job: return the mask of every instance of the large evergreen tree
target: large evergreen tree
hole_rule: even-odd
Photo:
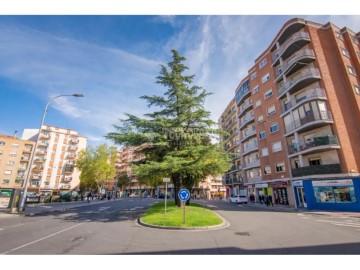
[[[181,188],[190,189],[208,175],[220,175],[229,169],[228,156],[221,145],[211,143],[211,136],[218,136],[222,131],[214,127],[215,123],[210,118],[210,113],[204,109],[205,98],[211,94],[201,87],[192,84],[195,75],[185,75],[184,73],[188,68],[182,63],[187,59],[172,49],[172,61],[166,65],[161,65],[160,76],[157,77],[156,83],[161,85],[167,89],[163,96],[142,96],[147,102],[149,107],[155,106],[161,109],[145,115],[145,119],[126,113],[127,119],[121,121],[121,126],[114,125],[117,132],[108,133],[105,137],[118,144],[128,146],[147,145],[140,148],[145,157],[141,162],[133,165],[136,175],[143,182],[146,178],[151,185],[162,184],[162,177],[170,177],[174,185],[176,195]],[[175,196],[176,204],[180,205],[179,199]]]

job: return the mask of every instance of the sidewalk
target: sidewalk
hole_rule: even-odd
[[[49,203],[45,203],[27,204],[25,207],[25,211],[21,214],[13,213],[9,213],[4,209],[0,209],[0,219],[2,218],[6,218],[22,216],[33,216],[39,214],[55,212],[64,211],[68,209],[76,208],[81,207],[97,204],[101,204],[107,202],[114,201],[112,200],[91,200],[89,204],[86,200],[82,201],[60,202]]]
[[[358,212],[345,212],[329,211],[313,210],[303,209],[305,208],[296,209],[292,207],[286,205],[282,205],[266,206],[265,204],[253,203],[248,203],[247,206],[248,206],[265,209],[273,211],[277,211],[294,212],[302,213],[308,215],[330,216],[337,217],[343,217],[360,218],[360,213]]]

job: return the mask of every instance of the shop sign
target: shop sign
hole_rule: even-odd
[[[268,187],[268,183],[263,183],[259,184],[255,184],[255,188],[267,188]]]
[[[244,186],[246,186],[246,187],[250,189],[255,187],[254,186],[253,184],[249,184]]]
[[[0,208],[5,208],[9,207],[11,195],[12,195],[12,190],[10,189],[0,189]]]
[[[293,186],[303,186],[303,181],[301,180],[295,180],[297,181],[293,181]]]
[[[273,188],[280,188],[287,187],[287,182],[285,182],[279,181],[281,182],[276,182],[270,183],[270,186]]]
[[[316,181],[312,181],[312,185],[315,186],[352,186],[353,184],[353,183],[352,179],[346,179],[342,180],[330,180]]]

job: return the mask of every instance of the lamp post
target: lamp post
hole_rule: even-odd
[[[70,94],[68,95],[59,95],[54,97],[49,100],[45,107],[42,118],[40,126],[39,131],[34,148],[34,151],[29,164],[27,172],[26,180],[25,180],[23,192],[20,200],[19,207],[18,211],[21,212],[24,210],[25,201],[26,201],[27,192],[27,188],[29,183],[30,177],[35,155],[35,152],[37,148],[41,131],[47,112],[49,104],[54,100],[57,98],[67,96],[80,97],[84,97],[84,95],[82,94]]]

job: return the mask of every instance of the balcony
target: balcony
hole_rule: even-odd
[[[241,131],[244,127],[245,129],[245,126],[253,122],[254,120],[255,119],[253,114],[249,114],[247,115],[241,119],[240,127],[239,127]]]
[[[241,158],[241,153],[231,153],[230,156],[231,159],[234,160],[240,158]]]
[[[225,180],[225,185],[241,184],[243,183],[243,179],[240,177],[232,177]]]
[[[300,119],[297,119],[293,122],[285,126],[286,133],[285,136],[289,136],[295,132],[304,132],[310,130],[327,125],[333,123],[333,121],[332,116],[330,111],[325,111],[317,112],[315,115],[313,111],[309,111],[305,117]]]
[[[72,181],[72,177],[64,177],[62,180],[62,182],[64,182],[68,183]]]
[[[43,140],[47,140],[51,138],[51,135],[47,132],[44,133],[45,129],[44,131],[43,129],[41,134],[40,132],[39,139]]]
[[[258,167],[260,167],[260,160],[255,160],[257,161],[250,162],[245,164],[244,168],[242,169],[246,170]]]
[[[78,149],[78,147],[76,146],[68,146],[68,151],[77,151]]]
[[[252,100],[249,99],[247,100],[241,105],[239,109],[239,114],[238,112],[237,117],[241,117],[242,115],[248,111],[253,108],[253,104]]]
[[[23,150],[23,152],[30,153],[32,152],[32,147],[25,146]]]
[[[273,54],[272,59],[272,65],[274,66],[278,64],[279,62],[280,57],[282,57],[282,59],[286,59],[287,58],[295,52],[310,42],[310,37],[308,33],[304,31],[301,31],[294,34],[287,39],[280,47],[278,51]]]
[[[39,150],[37,152],[36,150],[36,155],[46,155],[47,153],[47,151]]]
[[[32,178],[37,180],[41,179],[42,175],[43,174],[33,174]]]
[[[254,151],[257,151],[258,149],[258,145],[257,141],[253,141],[253,142],[249,144],[245,144],[244,147],[244,152],[241,154],[244,156]]]
[[[69,142],[73,144],[78,144],[79,143],[79,139],[75,138],[72,138],[72,140],[71,138]]]
[[[311,175],[328,174],[336,174],[341,173],[341,169],[340,164],[325,164],[327,165],[323,165],[309,166],[292,169],[292,176],[294,177],[307,176]]]
[[[223,128],[223,130],[227,130],[236,123],[237,123],[237,118],[234,118],[230,120]]]
[[[280,70],[279,68],[277,73],[276,71],[276,77],[275,81],[278,82],[281,78],[282,80],[282,75],[290,76],[300,69],[302,68],[309,63],[315,60],[315,55],[313,50],[309,49],[304,49],[299,51],[298,51],[282,64]]]
[[[308,90],[306,93],[306,95],[298,99],[291,99],[288,103],[284,104],[281,104],[281,110],[282,114],[283,114],[296,107],[308,101],[313,100],[322,99],[320,100],[325,100],[327,99],[326,94],[324,89],[320,88],[313,88],[315,89]]]
[[[29,161],[30,157],[28,156],[22,156],[21,159],[21,161]]]
[[[64,172],[67,173],[73,173],[74,169],[74,166],[69,164],[66,164],[64,168]]]
[[[44,147],[48,147],[49,145],[49,143],[47,142],[40,141],[42,142],[39,142],[38,146]]]
[[[292,77],[287,79],[287,82],[279,88],[278,89],[278,98],[280,98],[288,92],[291,94],[294,93],[299,90],[304,88],[321,79],[320,73],[318,69],[312,68],[307,68],[305,69],[304,69],[299,73]]]
[[[256,136],[256,129],[254,128],[249,130],[248,129],[245,133],[244,131],[245,135],[244,133],[241,140],[241,142],[247,141],[246,140],[255,136]]]
[[[44,170],[44,166],[38,166],[38,165],[34,167],[33,170],[36,171],[43,171]]]
[[[340,148],[337,136],[333,135],[329,135],[327,136],[313,137],[313,142],[307,143],[303,143],[295,144],[289,147],[289,157],[302,154],[309,154],[315,152],[320,152],[327,151],[333,149],[338,149]]]
[[[236,91],[235,95],[236,105],[239,105],[243,99],[244,100],[247,97],[251,95],[251,90],[249,86],[249,80],[247,80],[241,85],[238,91]]]
[[[65,157],[68,159],[72,159],[76,158],[76,154],[72,154],[70,153]]]
[[[33,161],[36,163],[43,163],[47,160],[44,158],[37,158]]]

